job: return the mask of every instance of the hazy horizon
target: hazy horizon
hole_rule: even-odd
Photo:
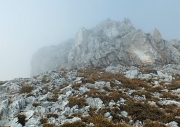
[[[90,29],[96,26],[100,22],[109,18],[116,21],[122,21],[126,18],[130,19],[131,22],[136,29],[140,29],[146,33],[152,31],[155,27],[161,32],[162,38],[168,40],[172,39],[176,39],[180,40],[180,0],[157,0],[159,1],[153,0],[148,1],[140,0],[136,1],[132,0],[112,0],[114,1],[106,0],[85,0],[78,0],[74,1],[68,0],[33,0],[29,1],[19,0],[0,0],[0,59],[1,57],[0,66],[0,80],[9,80],[14,78],[25,77],[30,77],[30,61],[33,54],[35,52],[40,48],[46,46],[52,45],[56,45],[70,38],[74,38],[79,28],[84,27],[87,29]]]

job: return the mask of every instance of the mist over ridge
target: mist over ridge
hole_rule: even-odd
[[[31,74],[32,76],[45,71],[54,70],[62,68],[78,68],[88,66],[99,68],[105,68],[109,66],[123,66],[127,67],[134,66],[140,67],[153,66],[161,66],[169,64],[180,64],[180,40],[164,40],[159,32],[156,28],[149,33],[145,33],[140,29],[135,29],[130,20],[126,18],[122,21],[115,21],[108,19],[103,21],[91,29],[81,28],[79,30],[74,38],[59,44],[59,45],[42,48],[37,51],[33,56],[31,62]]]

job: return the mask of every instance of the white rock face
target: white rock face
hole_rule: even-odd
[[[75,117],[71,119],[67,119],[61,122],[62,124],[67,123],[72,123],[76,121],[81,121],[81,118],[77,117]]]
[[[136,66],[163,65],[171,63],[172,64],[180,64],[180,41],[176,40],[172,40],[168,41],[162,39],[160,32],[156,28],[151,32],[147,34],[143,33],[142,30],[136,30],[131,23],[129,19],[125,19],[121,22],[117,21],[113,21],[108,19],[98,24],[96,27],[89,30],[82,28],[79,30],[74,39],[69,40],[60,44],[61,45],[46,47],[41,49],[36,52],[33,57],[31,63],[32,71],[31,75],[35,75],[41,72],[58,68],[67,68],[78,67],[91,66],[96,67],[105,68],[109,66]],[[118,68],[114,68],[114,71],[118,71]]]
[[[91,107],[99,109],[100,108],[104,107],[103,102],[100,98],[93,98],[91,97],[86,99],[87,102]]]
[[[5,118],[8,112],[7,105],[8,107],[8,100],[6,99],[7,100],[0,101],[0,119],[1,119]]]
[[[127,74],[125,76],[128,78],[132,78],[130,79],[137,77],[138,73],[138,68],[131,66],[133,67],[129,68],[131,69],[125,72]]]

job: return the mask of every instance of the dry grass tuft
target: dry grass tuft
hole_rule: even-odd
[[[149,89],[149,92],[160,92],[164,89],[163,88],[162,86],[157,86],[155,87],[151,87],[153,88]]]
[[[42,94],[46,94],[49,90],[49,86],[47,85],[45,86],[43,86],[42,89]]]
[[[112,91],[109,87],[105,86],[104,85],[103,89],[108,92],[111,92]]]
[[[35,107],[42,105],[41,104],[37,102],[33,102],[32,105]]]
[[[131,127],[131,126],[124,123],[117,121],[119,122],[115,123],[112,121],[106,118],[101,114],[93,114],[93,116],[90,116],[82,118],[83,121],[87,123],[92,123],[96,126],[94,127]]]
[[[55,127],[55,124],[51,123],[45,123],[44,122],[43,127]]]
[[[18,123],[19,123],[23,126],[25,126],[26,120],[25,122],[26,116],[23,114],[19,114],[15,116],[18,117]]]
[[[41,80],[42,83],[48,83],[52,80],[46,77],[43,77]]]
[[[162,92],[160,96],[162,98],[170,99],[180,101],[178,96],[173,94],[169,92]]]
[[[176,110],[175,108],[175,116],[180,116],[180,108],[179,106]]]
[[[93,123],[95,126],[96,127],[113,127],[114,125],[115,124],[111,121],[110,121],[106,118],[100,114],[101,115],[95,115],[91,117],[88,118],[88,121]]]
[[[173,80],[170,85],[168,85],[166,86],[168,90],[174,90],[180,88],[180,79],[179,81]]]
[[[42,116],[40,120],[41,124],[47,123],[48,122],[47,118],[43,117]]]
[[[0,85],[2,85],[6,83],[6,81],[0,81]]]
[[[74,91],[75,90],[79,90],[79,88],[82,87],[80,86],[84,84],[82,83],[74,83],[73,86]]]
[[[144,123],[143,127],[168,127],[166,125],[157,121],[152,121],[149,119],[148,119],[144,121]]]
[[[22,85],[22,86],[19,92],[22,93],[30,93],[34,88],[34,86],[30,85]]]
[[[61,127],[86,127],[86,124],[81,121],[76,121],[72,123],[65,123],[62,125],[59,126]]]
[[[58,118],[60,116],[58,114],[54,113],[50,113],[46,114],[47,116],[47,118],[54,117],[54,118]]]
[[[94,79],[92,77],[88,77],[83,81],[86,83],[93,83],[91,84],[95,83]]]
[[[139,71],[143,74],[147,74],[152,73],[157,74],[157,70],[155,69],[142,69]]]
[[[28,93],[26,96],[26,97],[35,96],[33,93]]]
[[[57,94],[53,94],[53,96],[51,97],[47,97],[47,101],[51,101],[56,102],[58,99],[59,95]]]
[[[85,99],[81,97],[75,97],[71,96],[68,98],[69,102],[69,106],[72,107],[76,105],[78,105],[79,108],[83,108],[81,107],[86,106],[89,104],[87,104]]]

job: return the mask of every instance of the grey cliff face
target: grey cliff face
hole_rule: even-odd
[[[176,64],[180,64],[180,41],[176,40],[172,40],[168,41],[162,39],[160,32],[156,29],[149,33],[144,33],[139,28],[138,30],[134,28],[129,19],[125,19],[121,22],[117,21],[113,21],[109,19],[102,22],[95,27],[89,30],[82,28],[79,30],[74,39],[68,41],[60,44],[60,45],[43,48],[36,52],[33,57],[31,62],[32,70],[32,75],[38,74],[38,73],[59,68],[67,68],[78,67],[91,66],[100,68],[104,68],[108,66],[117,66],[121,65],[126,66],[150,66],[155,65]]]

